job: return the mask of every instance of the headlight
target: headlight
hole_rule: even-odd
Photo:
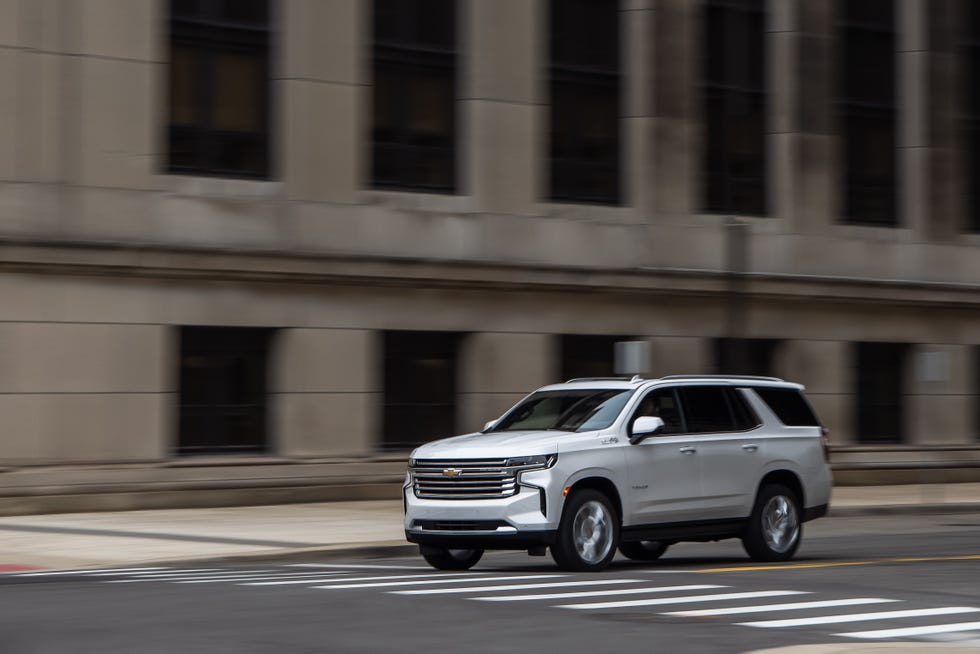
[[[550,468],[557,462],[557,454],[550,455],[541,455],[511,458],[506,460],[505,467],[519,467],[525,469],[529,469]]]

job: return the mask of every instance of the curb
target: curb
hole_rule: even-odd
[[[961,502],[963,503],[909,504],[850,506],[835,507],[832,503],[827,517],[885,516],[890,515],[931,515],[980,513],[980,502]]]

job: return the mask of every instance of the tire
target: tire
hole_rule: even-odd
[[[551,546],[552,557],[561,569],[571,571],[601,571],[609,565],[616,553],[619,534],[619,518],[610,500],[603,493],[590,489],[584,489],[573,494],[566,502],[558,531],[556,543]]]
[[[742,539],[744,549],[753,560],[763,562],[775,562],[789,560],[795,553],[802,538],[802,527],[800,502],[795,493],[785,486],[778,484],[767,484],[761,488],[757,496],[754,508]]]
[[[640,541],[632,542],[620,543],[619,550],[624,556],[632,560],[639,561],[651,561],[660,558],[671,544],[664,541]]]
[[[441,570],[467,570],[474,566],[483,556],[485,550],[479,549],[467,550],[426,547],[422,552],[423,558],[434,568]]]

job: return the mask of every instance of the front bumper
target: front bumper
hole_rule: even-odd
[[[548,487],[553,484],[551,470],[541,470],[522,474],[517,494],[508,497],[488,499],[434,499],[417,497],[408,482],[403,489],[405,512],[404,529],[408,542],[454,549],[524,549],[554,544],[560,507],[549,504]]]

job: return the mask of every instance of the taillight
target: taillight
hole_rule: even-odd
[[[825,462],[830,463],[830,456],[831,448],[829,434],[829,430],[826,428],[821,428],[821,440]]]

